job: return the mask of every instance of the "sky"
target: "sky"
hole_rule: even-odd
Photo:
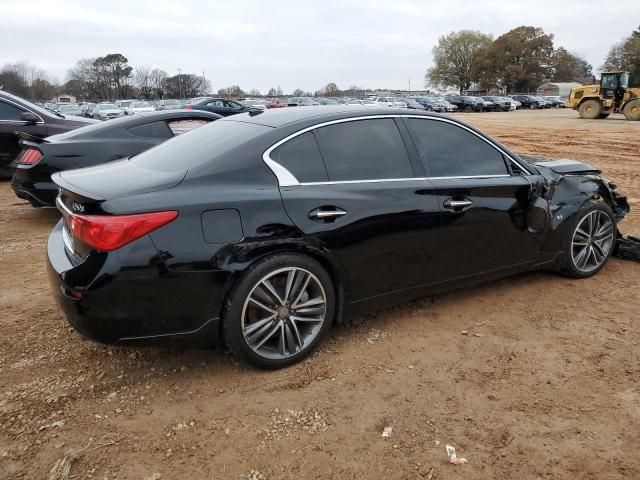
[[[638,0],[617,0],[611,10],[602,1],[580,0],[545,1],[499,0],[468,1],[422,0],[209,0],[102,0],[0,0],[3,21],[0,30],[0,65],[24,60],[43,68],[60,81],[65,81],[67,71],[78,59],[102,56],[108,53],[123,53],[131,66],[144,65],[160,68],[174,76],[177,72],[203,74],[211,82],[213,91],[236,84],[246,91],[255,88],[265,92],[271,87],[281,86],[285,93],[297,88],[314,92],[331,81],[344,89],[354,85],[364,88],[423,89],[425,70],[432,65],[431,49],[440,36],[463,29],[473,29],[497,36],[521,25],[537,26],[554,35],[555,44],[583,57],[596,68],[602,64],[610,46],[629,34],[640,22],[640,17],[628,13],[637,12]]]

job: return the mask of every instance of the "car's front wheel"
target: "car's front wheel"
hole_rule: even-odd
[[[585,278],[593,275],[602,269],[612,254],[615,245],[617,230],[613,212],[608,205],[589,202],[582,207],[572,223],[570,232],[571,236],[566,249],[564,263],[562,271],[567,275],[576,278]]]
[[[224,335],[228,346],[236,356],[257,367],[273,369],[287,366],[299,361],[311,353],[321,341],[331,325],[335,310],[335,294],[332,280],[324,268],[316,261],[309,257],[296,254],[279,254],[267,258],[250,267],[230,293],[223,316]]]

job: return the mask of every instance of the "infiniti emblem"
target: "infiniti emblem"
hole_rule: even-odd
[[[83,213],[85,210],[85,208],[83,204],[73,201],[71,207],[74,212]]]

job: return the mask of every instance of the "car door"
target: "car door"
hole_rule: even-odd
[[[225,100],[224,102],[224,106],[226,113],[227,111],[226,115],[231,115],[243,112],[244,111],[248,110],[248,108],[238,102],[233,101],[229,100]]]
[[[434,272],[436,250],[435,239],[440,214],[436,197],[430,195],[423,176],[417,157],[407,150],[403,137],[408,138],[404,126],[391,117],[340,121],[319,127],[290,139],[269,153],[271,159],[288,170],[295,178],[281,184],[281,193],[286,211],[295,224],[320,248],[328,249],[347,271],[351,301],[358,301],[371,297],[412,288],[427,283]]]
[[[39,115],[40,121],[32,123],[21,120],[21,116],[27,109],[5,99],[0,99],[0,169],[3,169],[14,160],[20,150],[18,138],[15,134],[16,131],[22,131],[36,136],[43,137],[47,135],[47,130],[46,126]]]
[[[507,158],[506,154],[487,138],[467,127],[447,119],[432,119],[405,118],[405,122],[435,191],[441,214],[441,233],[438,257],[439,280],[449,280],[525,264],[536,260],[539,256],[545,239],[544,225],[532,230],[527,224],[531,186],[526,169]]]

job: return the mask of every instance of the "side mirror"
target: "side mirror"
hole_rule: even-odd
[[[21,121],[25,121],[29,124],[37,123],[40,119],[37,115],[30,111],[26,111],[22,113],[21,112],[20,119]]]

